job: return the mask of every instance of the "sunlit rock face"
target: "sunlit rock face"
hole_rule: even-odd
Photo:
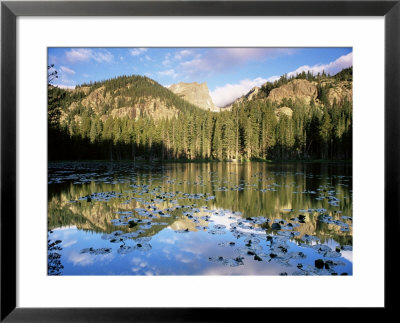
[[[309,102],[313,99],[315,100],[318,94],[317,87],[316,85],[306,80],[298,80],[296,79],[278,88],[271,90],[270,94],[269,94],[268,98],[276,102],[281,102],[284,98],[293,100],[297,98],[303,99]]]
[[[291,118],[293,114],[293,110],[291,108],[287,107],[280,107],[275,110],[275,114],[278,119],[283,115],[285,115],[290,118]]]
[[[169,87],[170,90],[179,96],[191,103],[205,110],[209,110],[213,112],[218,112],[219,108],[215,106],[211,98],[208,87],[206,82],[200,84],[196,82],[191,83],[187,83],[179,82],[181,83],[174,84]]]
[[[345,101],[353,102],[352,101],[353,94],[352,87],[352,82],[344,81],[340,82],[338,82],[332,86],[333,87],[329,89],[328,94],[328,98],[331,105],[332,105],[336,102],[337,104],[341,104]]]
[[[79,106],[83,109],[88,109],[100,118],[104,123],[109,117],[118,118],[122,118],[126,117],[137,120],[145,116],[149,117],[156,121],[175,118],[178,115],[179,111],[175,106],[168,105],[163,98],[157,97],[153,95],[141,96],[139,100],[135,103],[132,103],[132,98],[128,95],[116,95],[114,90],[112,95],[110,91],[106,92],[104,85],[91,91],[89,87],[84,87],[75,89],[71,93],[76,94],[82,92],[87,96],[81,100],[78,100],[71,103],[66,111],[61,111],[60,122],[65,122],[74,110],[80,109]],[[82,123],[82,117],[79,115],[74,115],[74,121],[78,124]],[[102,112],[105,106],[110,106],[110,111],[106,113]],[[154,84],[154,81],[148,80],[149,84]],[[129,84],[125,87],[128,89],[133,85]],[[125,103],[122,105],[118,104],[121,101]]]

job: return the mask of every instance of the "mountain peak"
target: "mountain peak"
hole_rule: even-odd
[[[169,87],[170,90],[187,101],[205,110],[209,110],[213,112],[220,111],[214,104],[211,98],[208,87],[206,82],[200,83],[195,82],[189,83],[179,82],[181,83],[174,84]]]

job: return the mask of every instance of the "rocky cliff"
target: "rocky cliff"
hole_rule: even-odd
[[[66,111],[62,111],[60,119],[61,122],[65,121],[68,117],[68,115],[73,114],[81,106],[85,109],[91,109],[95,115],[99,116],[102,121],[104,121],[110,116],[117,118],[121,118],[126,117],[137,120],[141,117],[147,116],[155,120],[170,119],[176,117],[179,112],[177,108],[172,105],[169,106],[165,101],[158,97],[154,97],[150,95],[141,97],[139,101],[133,103],[129,96],[121,95],[113,96],[109,93],[105,93],[105,87],[103,86],[90,92],[85,98],[80,101],[74,102],[70,105]],[[82,118],[78,115],[74,115],[75,122],[80,123]],[[104,107],[109,106],[111,110],[104,113]],[[71,93],[76,93],[82,90],[78,88]],[[123,101],[123,104],[118,103]]]
[[[120,118],[128,117],[126,118],[137,120],[143,117],[148,117],[156,121],[177,118],[180,112],[189,112],[200,108],[194,105],[156,82],[146,77],[138,76],[124,76],[117,78],[78,87],[73,90],[66,91],[59,89],[51,89],[53,96],[58,95],[64,99],[58,101],[59,121],[62,124],[70,124],[73,120],[79,127],[83,117],[92,119],[97,118],[101,119],[104,123],[109,117]],[[205,84],[200,86],[204,90],[199,94],[200,98],[206,95],[209,100],[208,104],[212,109],[214,106],[209,95],[207,86]]]
[[[319,83],[315,81],[310,81],[303,79],[294,79],[283,85],[275,88],[270,91],[268,95],[262,90],[262,86],[253,88],[245,95],[237,99],[231,104],[223,108],[223,110],[231,110],[233,105],[248,102],[253,102],[259,100],[269,100],[276,103],[281,104],[284,99],[295,101],[300,99],[308,105],[312,99],[315,103],[322,104],[318,97],[318,86],[325,87],[327,92],[327,98],[331,106],[335,103],[341,104],[345,101],[352,101],[353,92],[352,89],[352,81],[339,81],[332,78],[327,78]],[[288,110],[283,112],[287,114]]]
[[[315,100],[318,94],[317,86],[313,83],[306,80],[296,79],[278,88],[271,90],[268,96],[268,99],[280,103],[284,98],[293,100],[298,99],[303,99],[309,103],[313,99]]]
[[[346,81],[341,81],[343,82],[338,82],[329,89],[328,94],[328,98],[330,103],[333,104],[335,100],[337,104],[341,104],[344,100],[351,101],[352,101],[353,93],[352,86],[352,82]]]
[[[169,87],[171,91],[187,101],[205,110],[209,110],[213,112],[218,112],[219,108],[215,106],[211,98],[207,84],[205,82],[200,84],[196,82],[191,83],[187,83],[179,82],[181,83],[174,84]]]

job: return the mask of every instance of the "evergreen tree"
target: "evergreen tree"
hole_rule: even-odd
[[[68,91],[49,85],[48,90],[48,114],[49,140],[49,157],[56,158],[135,159],[141,157],[149,159],[234,159],[284,159],[331,158],[350,159],[352,155],[352,102],[346,99],[329,103],[329,91],[335,82],[344,82],[346,86],[351,86],[352,69],[346,69],[332,77],[325,74],[315,76],[309,72],[303,72],[291,77],[285,75],[275,82],[268,82],[261,87],[261,91],[250,100],[234,104],[231,110],[218,113],[201,110],[150,79],[137,76],[124,76],[102,82],[83,84],[73,91]],[[318,81],[316,100],[312,99],[308,102],[297,99],[283,98],[280,103],[270,101],[267,97],[270,91],[289,82],[295,78]],[[155,110],[162,105],[175,111],[173,116],[157,116]],[[286,115],[277,109],[282,106],[291,108],[293,113]],[[120,107],[125,110],[113,112]]]

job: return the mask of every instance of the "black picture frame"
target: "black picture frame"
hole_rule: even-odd
[[[148,322],[185,321],[237,321],[244,308],[121,308],[16,308],[17,293],[16,288],[16,189],[16,136],[17,132],[16,113],[16,22],[17,16],[384,16],[385,22],[385,183],[385,308],[385,314],[397,305],[390,293],[398,286],[398,275],[392,262],[396,250],[394,244],[389,243],[399,234],[399,213],[400,149],[399,144],[400,100],[400,0],[383,1],[95,1],[62,2],[56,1],[2,1],[1,6],[1,286],[1,322],[83,322],[87,321],[110,322],[144,321]],[[266,308],[250,309],[253,318],[266,315]],[[325,319],[335,314],[335,309],[326,309],[323,314]],[[281,308],[273,310],[287,313],[287,309]],[[381,319],[382,313],[378,308],[378,314]]]

